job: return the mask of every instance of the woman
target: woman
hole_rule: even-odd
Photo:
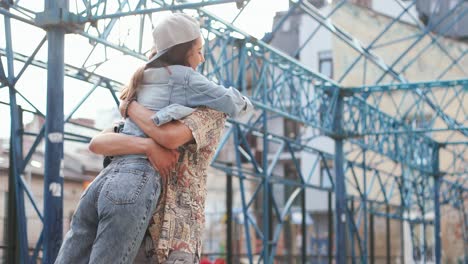
[[[131,141],[122,141],[119,147],[111,146],[119,153],[110,153],[123,155],[133,154],[137,148],[139,153],[144,154],[149,158],[129,158],[125,156],[114,157],[113,161],[102,171],[83,193],[72,220],[70,229],[65,238],[55,263],[132,263],[145,232],[161,191],[161,183],[159,175],[152,166],[152,163],[159,171],[171,171],[178,157],[176,151],[169,150],[156,143],[151,139],[147,138],[136,137]],[[173,140],[164,136],[165,128],[154,130],[161,131],[163,140]]]

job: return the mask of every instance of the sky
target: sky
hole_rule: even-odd
[[[243,31],[257,38],[262,38],[266,32],[271,31],[273,19],[276,12],[287,10],[288,6],[288,0],[251,0],[239,18],[235,21],[234,25]],[[136,68],[141,65],[141,61],[122,54],[114,50],[101,48],[88,60],[87,65],[91,65],[95,62],[100,62],[106,55],[109,60],[97,68],[96,72],[124,83],[129,79]],[[26,97],[42,112],[46,113],[47,71],[31,66],[24,73],[15,88]],[[45,31],[36,27],[11,19],[13,51],[28,55],[31,54],[45,35]],[[115,104],[107,89],[98,88],[85,102],[73,116],[74,118],[81,117],[96,119],[103,111],[112,108]],[[65,61],[69,64],[81,66],[92,47],[87,39],[75,34],[67,34],[65,38]],[[66,116],[92,87],[92,85],[69,78],[65,78],[64,112]],[[231,22],[237,13],[235,3],[206,7],[207,10],[226,21]],[[10,115],[8,106],[0,104],[0,138],[9,138]],[[3,50],[7,44],[3,17],[0,21],[0,46]],[[29,1],[19,1],[37,11],[43,9],[43,1]],[[47,61],[47,42],[39,51],[35,58],[43,61]],[[9,94],[7,88],[0,88],[0,101],[8,102]],[[119,25],[119,32],[131,32],[131,24],[126,25]],[[24,65],[19,62],[14,62],[14,69],[16,75]],[[143,45],[151,46],[151,35],[143,39]],[[21,97],[17,97],[17,103],[26,107],[28,105]],[[32,119],[32,115],[25,114],[24,119],[25,124]],[[6,59],[2,56],[2,62],[6,71]],[[152,22],[157,23],[158,18]]]

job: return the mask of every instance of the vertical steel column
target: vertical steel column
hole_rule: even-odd
[[[65,29],[58,23],[46,28],[48,41],[47,83],[47,106],[46,119],[45,142],[45,161],[44,184],[44,233],[45,235],[43,245],[43,263],[53,263],[57,255],[61,244],[63,234],[63,177],[61,169],[63,165],[64,111],[63,107],[64,95],[64,43]],[[49,12],[57,22],[61,19],[63,14],[68,12],[68,0],[45,0],[45,12]]]
[[[269,235],[268,239],[269,243],[268,242],[269,248],[269,254],[271,254],[272,260],[271,258],[271,263],[274,263],[274,258],[275,254],[272,254],[273,249],[269,246],[272,246],[272,243],[271,243],[274,239],[274,227],[273,216],[274,218],[273,212],[274,214],[273,209],[274,200],[273,193],[270,191],[273,189],[273,185],[272,183],[268,183],[269,185],[269,199],[268,203],[269,205],[269,209],[267,213],[267,216],[269,220],[269,228],[268,235]]]
[[[20,249],[20,239],[18,233],[18,223],[16,199],[16,187],[17,183],[15,175],[14,162],[15,159],[13,153],[12,148],[9,153],[9,166],[8,189],[8,205],[5,224],[4,227],[7,232],[4,232],[4,240],[7,244],[6,263],[21,263],[20,258],[20,253],[18,249]],[[11,135],[10,140],[10,146],[14,146],[13,138]]]
[[[262,221],[263,227],[263,257],[264,263],[273,263],[273,259],[269,259],[270,254],[269,250],[270,226],[270,218],[265,216],[269,215],[270,208],[273,204],[270,204],[270,189],[268,169],[268,135],[266,134],[267,130],[267,125],[268,119],[266,110],[263,110],[262,119],[263,117],[263,129],[264,133],[263,138],[263,158],[262,162],[264,178],[263,187],[263,217]],[[266,92],[266,87],[264,87],[264,101],[267,97]]]
[[[368,218],[367,197],[367,179],[366,168],[364,165],[363,172],[363,191],[361,201],[363,204],[364,225],[363,236],[363,245],[362,245],[364,257],[362,259],[364,260],[364,264],[368,263]],[[366,161],[366,149],[363,149],[363,164],[367,164]]]
[[[242,206],[243,210],[243,214],[244,228],[246,243],[247,256],[249,260],[249,263],[253,263],[252,242],[250,236],[249,224],[248,215],[248,207],[245,196],[246,192],[244,186],[244,180],[241,168],[242,166],[240,152],[236,149],[235,153],[236,159],[235,157],[236,163],[236,168],[239,169],[239,185],[240,189]],[[234,130],[234,146],[240,146],[239,137],[239,133],[241,133],[240,127],[237,125],[235,125]],[[236,258],[238,257],[240,256],[236,256]]]
[[[14,111],[11,114],[11,122],[14,123],[17,128],[13,132],[13,123],[11,127],[10,141],[9,166],[8,201],[7,229],[7,244],[8,248],[7,255],[7,263],[23,263],[29,259],[28,251],[27,225],[24,203],[24,193],[19,179],[20,175],[19,171],[17,167],[22,160],[23,155],[22,148],[23,145],[21,132],[23,128],[22,114],[22,110],[20,106],[16,106]],[[15,149],[14,145],[19,145],[20,149]],[[12,96],[14,96],[14,90]]]
[[[302,217],[301,221],[302,241],[302,246],[301,251],[302,259],[302,263],[307,263],[307,233],[306,214],[307,214],[306,207],[306,189],[304,185],[302,186],[301,199],[301,209]]]
[[[11,239],[9,245],[11,247],[16,247],[12,250],[8,252],[13,254],[9,256],[9,260],[14,260],[14,263],[23,263],[27,262],[29,257],[28,252],[27,224],[24,203],[24,195],[22,187],[20,183],[20,169],[22,166],[23,159],[22,148],[22,135],[21,130],[22,124],[20,115],[16,100],[16,91],[14,87],[15,73],[14,75],[13,53],[11,29],[11,22],[9,16],[4,16],[6,46],[7,68],[8,74],[7,78],[9,91],[10,109],[11,116],[10,135],[10,170],[9,181],[12,181],[13,190],[8,190],[13,191],[14,195],[9,197],[14,199],[14,206],[17,207],[13,210],[8,211],[11,212],[15,212],[14,218],[18,221],[13,225],[17,228],[12,232],[17,232]]]
[[[288,260],[292,260],[295,258],[293,250],[293,245],[292,240],[293,242],[292,231],[292,227],[291,220],[292,219],[288,218],[284,220],[283,224],[284,228],[283,227],[284,231],[285,250],[286,254],[282,255]]]
[[[328,191],[328,264],[332,264],[334,262],[333,259],[333,243],[334,245],[333,236],[333,230],[334,232],[333,224],[334,226],[333,219],[332,201],[333,193],[332,191]]]
[[[427,224],[426,220],[424,216],[426,215],[426,211],[424,210],[422,210],[422,214],[423,218],[422,226],[423,230],[422,235],[423,240],[422,251],[422,259],[423,263],[426,263],[427,259],[427,248],[428,250],[427,241],[427,227],[426,229]]]
[[[462,217],[463,225],[461,226],[463,235],[464,249],[465,250],[464,259],[465,263],[468,263],[468,220],[467,213],[465,209],[466,208],[464,204],[464,199],[462,199],[463,192],[460,189],[460,194],[459,192],[461,204],[459,209],[462,215]]]
[[[350,233],[350,242],[351,243],[347,244],[348,248],[351,252],[351,263],[354,264],[356,263],[355,241],[356,239],[354,236],[353,232],[350,227],[350,230],[348,230]],[[353,197],[349,197],[349,200],[347,200],[347,210],[349,213],[351,219],[350,220],[354,217],[355,210],[354,201]],[[349,201],[349,206],[348,204]]]
[[[269,217],[265,216],[269,215],[270,207],[273,206],[270,202],[270,192],[268,160],[268,142],[269,142],[267,133],[268,129],[268,117],[267,112],[264,108],[261,119],[262,117],[263,142],[262,165],[263,172],[264,177],[263,182],[263,199],[262,197],[263,205],[263,217],[262,221],[263,229],[263,250],[262,255],[264,263],[273,263],[273,257],[270,261],[269,257],[270,255],[269,249],[270,227],[269,228],[270,221]],[[262,88],[262,101],[266,106],[268,103],[267,99],[268,97],[268,93],[267,88],[264,84]],[[263,67],[262,73],[264,69]]]
[[[342,122],[343,116],[343,97],[341,94],[338,98],[335,110],[333,129],[338,134],[334,136],[335,142],[335,154],[334,158],[335,172],[335,234],[335,245],[336,243],[335,251],[336,263],[341,264],[346,263],[347,252],[346,247],[346,199],[345,184],[344,169],[343,136]]]
[[[370,232],[369,245],[370,249],[370,253],[369,255],[370,259],[369,263],[371,264],[375,264],[375,235],[374,214],[371,213],[369,218]]]
[[[387,264],[390,264],[391,262],[391,235],[390,216],[390,208],[388,204],[386,204],[386,258]]]
[[[439,169],[439,145],[435,145],[433,152],[432,167],[433,165],[434,183],[434,223],[435,257],[435,264],[441,264],[441,240],[440,217],[440,185],[441,177]]]
[[[227,188],[226,195],[226,227],[227,231],[226,240],[226,259],[228,264],[232,264],[233,263],[232,254],[233,249],[232,244],[232,233],[233,235],[232,228],[232,198],[233,194],[232,189],[233,191],[232,184],[232,179],[233,175],[229,172],[226,176],[227,176],[226,181],[226,190]],[[227,165],[232,168],[232,163],[228,163]]]
[[[405,211],[401,210],[400,219],[400,263],[405,264],[405,253],[404,255],[405,249],[405,242],[404,235],[405,237],[404,225],[405,221],[403,220],[404,212]]]

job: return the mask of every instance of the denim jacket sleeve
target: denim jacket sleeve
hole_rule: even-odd
[[[197,72],[193,71],[189,77],[187,91],[187,106],[193,107],[200,106],[205,106],[221,112],[223,112],[234,118],[244,114],[253,110],[253,106],[249,99],[241,94],[238,90],[231,87],[226,89],[224,86],[215,84],[215,83],[209,80],[204,76]]]
[[[172,104],[170,105],[165,107],[161,109],[154,114],[153,113],[152,119],[153,123],[157,126],[159,126],[169,122],[173,120],[179,120],[189,115],[194,112],[195,109],[178,104]]]

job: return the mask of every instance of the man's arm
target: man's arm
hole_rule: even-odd
[[[130,103],[128,107],[127,113],[130,118],[138,125],[138,127],[144,131],[144,133],[154,140],[159,144],[164,147],[170,149],[175,149],[184,144],[193,140],[193,136],[191,130],[185,125],[177,121],[173,121],[169,123],[159,126],[159,127],[155,125],[152,119],[154,112],[147,109],[135,101]],[[122,102],[120,109],[125,109],[127,102]]]

